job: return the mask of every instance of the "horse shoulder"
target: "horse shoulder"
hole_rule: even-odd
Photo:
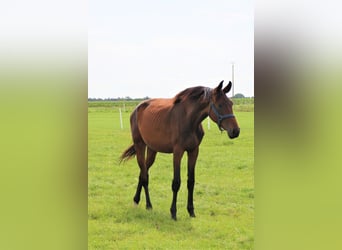
[[[201,141],[203,138],[205,133],[204,132],[202,124],[199,124],[198,128],[196,130],[196,135],[199,141],[200,144],[201,142]]]

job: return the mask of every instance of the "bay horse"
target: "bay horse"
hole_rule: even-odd
[[[136,155],[138,164],[140,168],[140,174],[136,192],[133,200],[136,205],[139,204],[142,187],[144,187],[146,200],[146,209],[152,209],[152,205],[150,199],[148,186],[149,182],[149,176],[148,172],[155,160],[157,152],[168,153],[173,153],[173,168],[174,170],[172,184],[173,197],[170,210],[172,219],[177,220],[177,209],[176,205],[177,199],[177,194],[181,184],[180,168],[181,160],[186,150],[188,157],[188,177],[187,181],[188,195],[187,209],[190,216],[195,217],[193,202],[193,193],[195,181],[195,166],[199,151],[199,146],[202,140],[204,133],[201,123],[208,116],[216,123],[221,131],[226,130],[229,138],[233,139],[239,136],[240,130],[232,109],[233,103],[226,95],[230,90],[232,86],[231,81],[222,90],[223,82],[222,80],[214,90],[208,87],[199,86],[186,89],[177,94],[174,98],[166,99],[150,99],[142,102],[135,108],[130,117],[131,131],[133,144],[123,152],[120,158],[120,163],[124,160],[128,160]]]

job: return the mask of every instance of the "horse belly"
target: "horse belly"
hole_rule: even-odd
[[[167,129],[167,126],[158,126],[158,124],[156,124],[147,120],[143,122],[142,121],[139,127],[140,133],[146,145],[155,151],[159,152],[168,153],[172,153],[173,151],[172,135],[170,129]]]
[[[151,131],[147,130],[147,131],[142,132],[142,137],[146,145],[152,149],[157,152],[170,153],[174,152],[173,151],[173,147],[168,135],[162,134],[164,133],[159,133],[156,131]]]

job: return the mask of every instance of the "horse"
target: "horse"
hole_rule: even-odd
[[[140,171],[137,188],[133,200],[136,205],[139,204],[142,187],[144,187],[146,202],[146,209],[152,209],[148,186],[149,184],[149,176],[148,172],[155,160],[157,152],[166,153],[173,153],[173,176],[172,185],[173,197],[170,211],[172,220],[177,220],[177,194],[181,184],[180,167],[182,156],[187,151],[188,161],[188,177],[187,182],[188,194],[187,209],[190,217],[195,217],[193,202],[193,195],[195,180],[195,166],[199,151],[199,146],[204,135],[204,131],[201,122],[208,116],[215,122],[221,131],[227,131],[228,137],[232,139],[239,136],[240,130],[236,119],[233,113],[233,103],[226,95],[230,90],[233,83],[229,81],[228,85],[224,89],[222,80],[217,87],[213,89],[208,87],[198,86],[185,89],[172,98],[149,99],[139,104],[131,114],[130,118],[131,132],[133,144],[124,151],[120,158],[120,163],[136,156]]]

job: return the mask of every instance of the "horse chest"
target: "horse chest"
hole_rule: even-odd
[[[194,131],[183,131],[183,132],[180,137],[180,144],[182,144],[185,150],[191,150],[199,146],[201,142],[204,135],[204,133],[202,129],[200,128]]]

